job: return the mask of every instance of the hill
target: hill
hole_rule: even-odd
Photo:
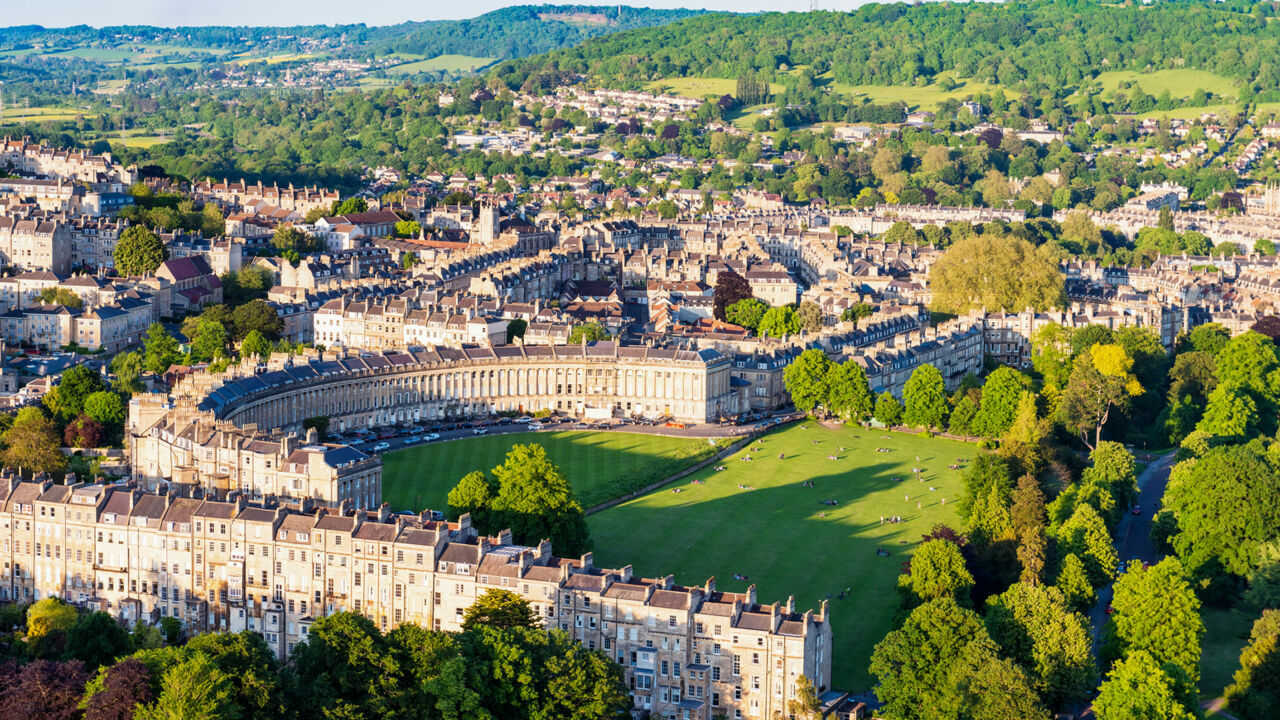
[[[369,39],[368,48],[377,54],[398,53],[431,57],[448,54],[511,59],[545,52],[578,44],[592,38],[622,31],[659,25],[701,14],[698,10],[662,10],[621,6],[606,7],[579,5],[531,5],[508,7],[465,20],[410,23],[375,29]]]
[[[1087,1],[1068,3],[1035,0],[1031,2],[866,5],[853,12],[768,13],[755,15],[705,14],[667,24],[610,35],[540,57],[505,64],[496,69],[518,87],[525,76],[555,59],[563,70],[591,73],[614,82],[638,86],[661,78],[694,76],[730,78],[754,72],[780,82],[791,69],[804,68],[844,86],[926,84],[943,74],[1032,91],[1072,91],[1104,71],[1191,68],[1214,72],[1259,89],[1280,86],[1280,64],[1270,60],[1280,48],[1280,27],[1270,21],[1277,12],[1273,6],[1235,1],[1219,3],[1159,3],[1148,6],[1119,6]]]

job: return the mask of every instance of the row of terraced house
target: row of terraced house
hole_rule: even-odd
[[[795,696],[801,674],[822,691],[830,686],[832,633],[825,602],[817,611],[798,611],[791,602],[760,605],[753,586],[740,593],[719,591],[713,579],[700,586],[678,586],[672,577],[640,578],[629,568],[596,568],[590,554],[575,559],[557,558],[546,540],[533,547],[514,544],[508,531],[491,538],[475,532],[467,515],[447,523],[437,513],[392,514],[386,505],[376,510],[316,509],[310,504],[253,504],[234,491],[221,500],[146,493],[130,485],[26,483],[7,471],[0,479],[0,601],[30,602],[55,595],[87,608],[109,612],[129,621],[177,617],[189,631],[256,631],[279,657],[284,660],[317,619],[341,609],[365,615],[385,631],[405,621],[444,631],[459,631],[466,608],[491,587],[514,592],[528,601],[547,628],[559,629],[622,664],[636,707],[663,718],[774,718]]]

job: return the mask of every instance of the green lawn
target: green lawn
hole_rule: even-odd
[[[1220,96],[1235,97],[1238,91],[1238,82],[1209,71],[1185,68],[1153,71],[1149,73],[1141,73],[1133,71],[1111,71],[1101,73],[1094,82],[1100,83],[1104,94],[1118,90],[1121,82],[1127,82],[1141,87],[1144,92],[1157,97],[1166,90],[1175,98],[1191,97],[1197,89],[1202,89]]]
[[[734,95],[737,88],[737,79],[731,78],[672,77],[650,82],[646,86],[646,90],[653,92],[665,88],[668,92],[685,97],[698,98],[720,97],[726,94]],[[778,83],[771,83],[770,88],[771,93],[781,93],[786,89]]]
[[[387,69],[388,74],[398,75],[440,71],[453,72],[468,72],[477,71],[496,62],[498,58],[486,57],[479,57],[451,54],[445,54],[433,58],[419,60],[391,67]]]
[[[760,603],[784,602],[794,594],[798,609],[815,609],[830,593],[834,640],[834,685],[854,691],[870,689],[873,681],[867,670],[873,647],[888,632],[897,603],[896,579],[919,537],[939,522],[958,527],[955,505],[961,494],[960,472],[947,469],[960,458],[973,458],[977,446],[957,441],[857,428],[826,429],[809,421],[807,430],[795,425],[765,436],[758,452],[745,451],[724,461],[725,471],[706,469],[691,477],[705,483],[679,482],[679,494],[667,487],[589,517],[597,564],[608,568],[632,564],[638,574],[651,578],[673,573],[680,584],[699,585],[713,575],[722,590],[741,591],[755,583]],[[922,483],[912,477],[917,458],[925,470]],[[901,524],[880,524],[881,516],[902,515]],[[836,508],[822,505],[824,499],[838,500]],[[852,590],[850,598],[837,599],[846,587]],[[885,548],[891,556],[878,557],[876,548]],[[749,581],[734,581],[734,573],[748,576]],[[750,463],[738,459],[747,453],[756,458]],[[892,448],[890,453],[875,452],[878,447]],[[813,489],[801,484],[812,479]]]
[[[1232,681],[1233,674],[1239,667],[1240,654],[1247,641],[1257,615],[1239,610],[1204,607],[1201,611],[1206,630],[1202,645],[1200,692],[1204,700],[1221,696],[1224,690]]]
[[[383,469],[383,498],[397,510],[430,508],[445,510],[448,491],[467,473],[477,470],[488,472],[502,463],[512,445],[518,443],[537,443],[544,446],[550,459],[560,467],[572,485],[581,504],[587,508],[633,491],[696,463],[699,454],[710,454],[711,447],[707,440],[621,432],[566,431],[562,432],[522,433],[484,436],[421,446],[385,455]]]
[[[886,104],[894,102],[903,102],[910,110],[935,110],[939,104],[948,99],[961,99],[965,97],[995,90],[996,86],[973,80],[957,80],[957,86],[950,90],[944,90],[937,82],[922,87],[910,86],[852,85],[837,82],[830,83],[833,91],[848,95],[865,96],[877,104]]]

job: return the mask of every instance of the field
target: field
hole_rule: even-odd
[[[543,445],[550,459],[560,467],[572,485],[581,504],[587,508],[634,490],[630,483],[660,472],[654,479],[659,479],[697,462],[688,455],[711,447],[706,440],[620,432],[569,431],[565,432],[522,433],[483,436],[417,447],[384,455],[383,498],[397,510],[445,509],[448,491],[467,473],[477,470],[488,472],[502,463],[512,444],[534,442]]]
[[[77,108],[61,107],[38,107],[28,108],[8,106],[3,111],[3,124],[11,124],[27,122],[36,122],[73,120],[86,112]]]
[[[853,85],[837,82],[830,83],[833,91],[847,95],[864,96],[875,104],[886,104],[894,102],[902,102],[911,110],[935,110],[942,101],[950,99],[961,99],[967,96],[993,91],[996,86],[973,80],[956,80],[956,86],[950,90],[945,90],[937,83],[920,87],[908,86]]]
[[[1202,646],[1200,691],[1203,699],[1211,699],[1221,696],[1224,690],[1232,681],[1233,674],[1239,667],[1240,652],[1247,642],[1253,623],[1257,616],[1240,610],[1206,607],[1201,610],[1206,631]]]
[[[664,88],[674,94],[686,97],[697,98],[719,97],[728,94],[733,95],[737,88],[737,80],[732,78],[716,78],[676,77],[654,81],[647,84],[646,89],[651,92]],[[773,82],[770,86],[772,93],[779,93],[785,90],[783,86]]]
[[[664,488],[589,517],[597,566],[614,567],[630,564],[645,578],[674,574],[679,584],[698,585],[714,575],[719,589],[739,592],[755,583],[760,603],[783,602],[794,593],[797,609],[817,609],[824,598],[830,597],[835,646],[833,683],[852,692],[869,689],[873,682],[867,670],[873,647],[888,632],[897,603],[896,579],[919,537],[939,522],[957,527],[955,503],[960,498],[960,472],[946,469],[960,457],[971,458],[978,450],[972,445],[957,441],[895,433],[857,428],[826,429],[810,423],[807,430],[798,425],[764,436],[759,453],[747,451],[725,460],[726,471],[707,469],[690,477],[704,484],[682,480],[675,488]],[[919,483],[912,475],[918,459],[925,471]],[[900,524],[881,523],[881,517],[902,516]],[[821,504],[824,498],[837,500],[835,508]],[[876,555],[876,548],[888,550],[889,558]],[[749,581],[734,581],[734,574],[746,575]],[[814,488],[802,487],[805,480],[813,480]],[[753,462],[738,459],[750,452]]]
[[[400,75],[442,71],[449,72],[468,72],[481,69],[495,63],[498,58],[480,57],[448,54],[427,59],[423,59],[391,67],[386,70],[388,74]]]
[[[1193,69],[1171,69],[1145,73],[1130,71],[1112,71],[1101,73],[1093,83],[1100,83],[1104,94],[1118,90],[1121,82],[1127,82],[1141,86],[1144,92],[1157,97],[1166,90],[1175,98],[1189,97],[1198,89],[1203,89],[1216,95],[1226,97],[1234,97],[1238,90],[1238,82],[1212,72]]]

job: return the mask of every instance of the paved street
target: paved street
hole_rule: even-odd
[[[1123,562],[1136,559],[1152,564],[1162,559],[1150,540],[1150,531],[1167,485],[1175,453],[1169,453],[1151,462],[1139,476],[1137,482],[1139,490],[1138,501],[1141,511],[1140,515],[1125,514],[1115,530],[1115,545],[1119,559]],[[1112,587],[1108,586],[1099,590],[1098,599],[1089,617],[1093,632],[1095,656],[1098,650],[1101,634],[1106,622],[1106,608],[1112,597]]]
[[[598,424],[593,421],[579,421],[571,418],[569,422],[551,422],[543,419],[542,432],[583,430],[656,434],[679,437],[699,438],[743,436],[763,428],[763,423],[754,423],[740,426],[731,424],[706,424],[683,427],[669,427],[665,425],[644,425],[629,423]],[[513,423],[505,425],[494,424],[483,428],[484,433],[477,433],[475,428],[462,428],[432,431],[428,425],[422,432],[406,432],[394,427],[386,429],[400,433],[395,437],[382,439],[374,438],[358,442],[347,441],[354,447],[366,453],[390,452],[427,443],[426,439],[410,442],[411,438],[423,438],[433,431],[441,437],[431,442],[436,443],[476,436],[478,434],[494,435],[530,432],[527,424]],[[780,424],[799,418],[802,414],[780,412],[765,422]],[[382,442],[390,446],[380,451],[374,448]]]

